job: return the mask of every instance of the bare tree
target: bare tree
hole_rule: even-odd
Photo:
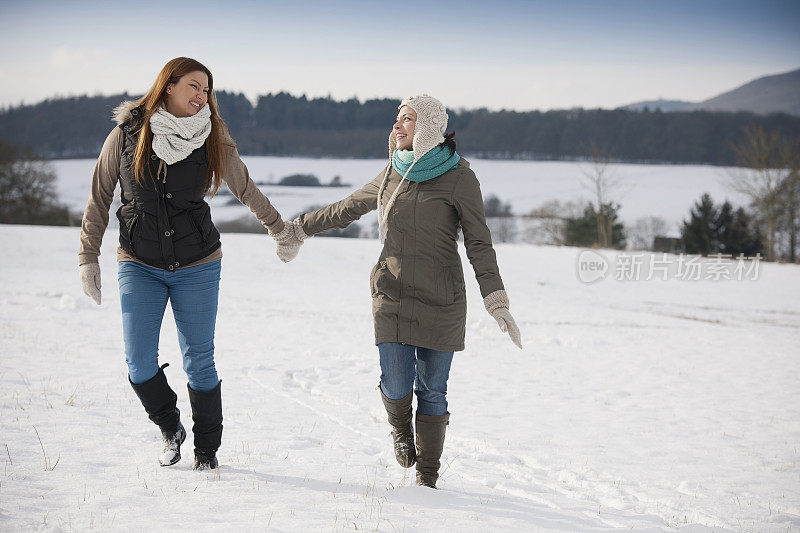
[[[490,195],[484,201],[484,210],[487,226],[489,227],[493,241],[500,242],[514,242],[516,235],[516,220],[511,210],[511,205],[507,203],[503,203],[497,195]]]
[[[67,208],[59,204],[56,197],[56,174],[49,163],[37,159],[30,149],[10,145],[0,140],[0,223],[46,224],[59,225],[71,224],[73,221]]]
[[[786,139],[777,132],[768,132],[761,126],[745,127],[743,139],[733,147],[736,159],[737,168],[730,169],[728,173],[728,185],[734,190],[747,196],[758,211],[766,226],[767,252],[767,260],[775,261],[776,238],[781,200],[781,186],[793,173],[797,172],[799,161],[800,139]]]
[[[780,202],[777,233],[779,233],[778,241],[781,241],[785,248],[785,258],[794,263],[797,259],[797,242],[800,231],[800,172],[796,171],[786,177],[780,186]]]
[[[524,241],[536,244],[543,244],[562,245],[564,241],[565,220],[580,216],[580,208],[577,203],[571,201],[562,204],[559,200],[551,200],[544,203],[523,216],[524,234]]]
[[[662,218],[658,217],[644,217],[636,220],[628,232],[630,247],[635,250],[652,250],[655,237],[666,236],[669,226],[667,222]]]
[[[598,246],[605,248],[610,246],[612,233],[611,222],[607,216],[607,206],[612,200],[612,196],[618,193],[622,183],[620,178],[614,175],[610,165],[613,150],[600,148],[596,143],[592,142],[589,149],[589,162],[588,167],[582,169],[581,185],[591,193],[597,214],[597,230]]]

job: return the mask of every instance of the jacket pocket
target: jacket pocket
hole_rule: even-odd
[[[449,268],[442,268],[438,277],[438,291],[437,291],[440,301],[442,301],[444,305],[451,305],[454,300],[454,292],[451,273]]]
[[[371,295],[374,297],[378,295],[379,291],[378,283],[378,279],[382,274],[386,267],[386,261],[381,261],[374,266],[371,272],[370,277],[370,281]]]
[[[130,219],[121,224],[121,228],[124,228],[126,238],[129,244],[131,252],[135,255],[135,246],[134,242],[135,238],[135,233],[139,223],[140,215],[139,213],[135,213]]]
[[[204,209],[196,210],[189,213],[189,218],[195,229],[199,235],[203,244],[206,245],[211,231],[211,224],[204,225],[205,219],[209,216],[209,212]]]
[[[435,278],[436,284],[436,300],[435,305],[444,305],[448,306],[453,304],[457,301],[465,299],[465,289],[463,281],[463,273],[460,266],[451,266],[439,265],[437,271]]]
[[[451,304],[458,301],[465,300],[466,296],[466,291],[462,267],[460,266],[453,266],[448,268],[449,292],[451,300],[447,303]]]

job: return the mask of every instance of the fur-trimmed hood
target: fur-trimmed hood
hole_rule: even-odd
[[[122,101],[114,110],[113,115],[113,120],[119,125],[120,125],[134,118],[134,113],[131,112],[138,107],[140,107],[137,101],[132,100]]]

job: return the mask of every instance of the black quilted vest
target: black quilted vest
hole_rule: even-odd
[[[145,175],[142,186],[134,180],[133,160],[138,136],[136,132],[142,119],[143,106],[131,110],[131,118],[119,126],[124,132],[123,148],[120,163],[120,181],[122,206],[117,210],[120,232],[119,243],[127,252],[148,265],[158,268],[172,270],[199,260],[211,254],[220,247],[220,236],[211,219],[209,206],[205,200],[207,173],[207,158],[205,145],[193,151],[183,160],[167,166],[166,179],[156,178],[160,159],[151,151],[149,162],[150,173]]]

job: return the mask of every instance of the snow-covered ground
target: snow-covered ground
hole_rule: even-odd
[[[376,388],[379,372],[372,336],[368,274],[380,250],[375,240],[316,238],[307,241],[294,263],[281,264],[267,236],[224,234],[223,276],[215,355],[223,382],[224,430],[219,472],[193,472],[189,437],[182,462],[170,468],[158,467],[159,436],[127,383],[122,344],[113,232],[106,235],[102,254],[103,304],[99,308],[81,293],[76,268],[77,228],[0,226],[0,424],[0,531],[141,530],[168,528],[215,530],[544,531],[793,531],[800,527],[800,356],[800,266],[762,263],[757,280],[727,281],[617,281],[612,269],[606,279],[584,285],[575,274],[579,249],[517,245],[497,245],[499,263],[526,349],[517,350],[484,310],[474,278],[467,276],[469,311],[466,350],[455,355],[449,388],[450,418],[439,491],[412,486],[410,476],[393,459],[388,426]],[[172,315],[166,311],[160,352],[188,429],[190,412]],[[625,257],[603,252],[612,264],[622,265]]]
[[[729,199],[736,205],[746,205],[745,200],[725,186],[726,170],[720,167],[689,165],[652,165],[619,164],[611,166],[610,175],[620,182],[609,197],[621,204],[620,217],[629,226],[642,217],[661,217],[667,222],[671,233],[677,237],[680,222],[688,217],[690,207],[707,191],[717,203]],[[590,168],[585,163],[481,160],[468,158],[480,181],[484,196],[495,194],[505,203],[511,204],[514,214],[522,215],[550,200],[586,202],[593,197],[581,183],[582,174]],[[328,159],[252,156],[243,158],[256,182],[276,182],[287,175],[297,173],[313,173],[325,184],[337,175],[351,187],[335,188],[317,188],[264,186],[260,187],[286,218],[306,211],[308,207],[337,201],[373,179],[386,164],[386,160]],[[82,212],[86,203],[95,159],[55,161],[60,198],[76,212]],[[231,196],[219,196],[212,200],[215,222],[228,221],[249,214],[248,209],[237,203],[226,205]],[[364,230],[378,218],[372,213],[362,218]]]

